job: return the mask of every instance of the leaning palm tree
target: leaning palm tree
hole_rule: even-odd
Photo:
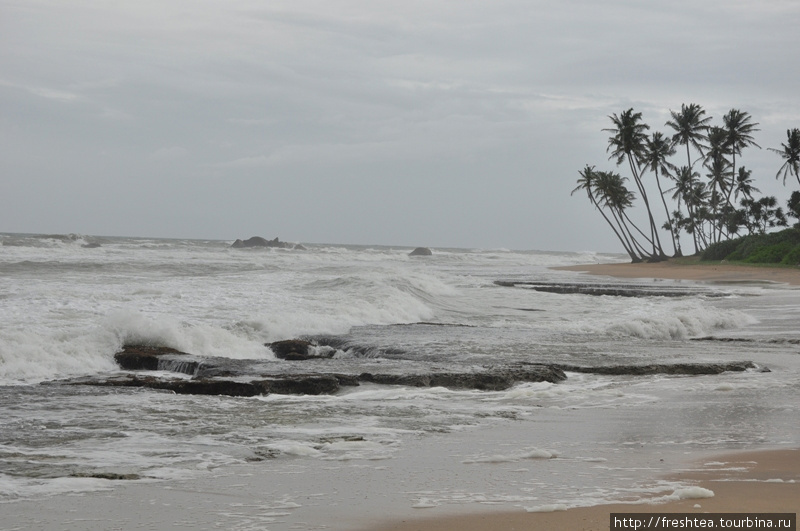
[[[688,167],[692,168],[694,163],[692,162],[690,152],[690,146],[695,148],[702,156],[706,139],[706,133],[709,128],[708,122],[711,120],[711,116],[705,116],[705,110],[697,104],[692,103],[688,105],[682,104],[680,112],[670,111],[672,120],[667,121],[665,125],[671,127],[675,132],[672,137],[673,144],[686,145],[687,161]]]
[[[648,252],[638,240],[635,231],[652,247],[652,242],[628,215],[627,211],[632,206],[636,195],[628,189],[624,183],[628,180],[617,173],[601,171],[596,173],[596,178],[594,182],[594,188],[599,201],[607,208],[618,225],[623,236],[629,244],[632,250],[642,259],[653,260],[655,256]]]
[[[577,182],[578,186],[571,192],[571,195],[580,190],[585,190],[590,201],[601,214],[620,241],[624,248],[631,258],[632,262],[641,262],[642,260],[634,250],[632,245],[625,235],[621,227],[610,219],[603,210],[595,195],[595,191],[597,187],[598,173],[594,171],[594,167],[587,165],[584,170],[579,172],[580,177]]]
[[[782,149],[767,148],[771,151],[778,154],[784,159],[784,163],[776,174],[776,178],[783,176],[783,182],[785,186],[787,175],[794,175],[800,185],[800,129],[794,128],[787,131],[787,142],[781,145]]]
[[[735,109],[731,109],[723,118],[724,128],[726,132],[726,141],[731,157],[730,185],[726,197],[726,201],[729,206],[733,207],[730,199],[731,194],[735,187],[736,175],[736,158],[737,154],[741,155],[742,151],[745,147],[753,146],[760,147],[753,139],[752,133],[761,130],[756,127],[759,123],[753,123],[749,113]]]
[[[669,232],[673,243],[674,256],[681,256],[676,239],[675,230],[670,221],[671,217],[664,195],[659,176],[659,174],[667,176],[678,169],[666,159],[676,154],[676,150],[673,143],[669,140],[660,132],[654,132],[649,139],[645,140],[645,152],[642,161],[647,168],[654,173],[661,200],[664,207],[667,220],[665,225]]]
[[[653,256],[665,257],[658,235],[658,231],[646,191],[641,179],[640,165],[645,153],[645,143],[647,139],[646,131],[650,127],[641,121],[642,115],[631,108],[620,113],[620,115],[613,114],[609,117],[615,127],[602,130],[612,134],[609,138],[607,151],[611,152],[610,159],[615,159],[617,165],[621,165],[627,161],[646,209],[650,224],[651,237],[649,238],[653,243]]]

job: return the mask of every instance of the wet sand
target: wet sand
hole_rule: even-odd
[[[670,260],[666,262],[633,264],[629,263],[603,264],[593,264],[559,267],[553,269],[571,271],[584,272],[594,275],[622,278],[661,279],[666,279],[724,283],[765,282],[783,283],[791,285],[800,285],[800,268],[762,267],[712,263],[686,262],[682,260]]]
[[[569,530],[574,531],[609,531],[610,513],[692,513],[700,516],[706,513],[797,513],[800,508],[800,450],[770,450],[723,455],[697,463],[692,469],[676,473],[669,477],[706,490],[690,489],[686,493],[709,494],[713,491],[713,497],[693,497],[664,502],[603,505],[542,513],[514,512],[468,514],[450,517],[427,519],[410,519],[370,528],[375,531],[523,531]]]

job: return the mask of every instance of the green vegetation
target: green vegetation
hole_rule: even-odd
[[[715,260],[720,260],[740,262],[750,264],[778,264],[790,266],[800,266],[800,228],[792,228],[772,233],[746,236],[717,243],[710,246],[705,250],[701,257],[702,261]]]
[[[759,147],[752,136],[759,130],[749,113],[734,108],[723,116],[721,126],[711,125],[712,118],[697,104],[684,105],[679,112],[670,111],[671,119],[664,124],[672,130],[671,136],[658,132],[648,133],[651,127],[642,121],[642,114],[631,109],[609,116],[613,126],[607,129],[609,158],[630,175],[630,179],[614,171],[600,171],[589,165],[582,170],[573,193],[583,190],[615,234],[633,262],[667,260],[660,231],[666,231],[673,256],[682,257],[681,235],[690,235],[695,255],[752,262],[797,264],[797,243],[788,236],[773,242],[769,230],[790,225],[786,216],[800,218],[800,192],[793,193],[785,212],[774,196],[758,197],[752,174],[740,161],[746,148]],[[800,129],[787,130],[787,142],[779,149],[767,148],[784,159],[775,178],[795,177],[800,186]],[[635,222],[629,214],[637,201],[644,206],[646,222]],[[676,164],[671,161],[685,145],[685,159]],[[627,184],[631,179],[636,189],[629,189]],[[797,234],[796,229],[777,234]],[[741,244],[752,250],[739,249]],[[760,245],[754,241],[770,242]]]

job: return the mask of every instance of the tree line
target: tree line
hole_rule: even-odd
[[[785,212],[774,196],[758,197],[751,171],[741,164],[743,151],[752,147],[760,148],[752,135],[759,130],[749,113],[733,108],[722,117],[722,125],[714,125],[704,109],[696,104],[682,104],[680,112],[670,111],[671,119],[664,123],[672,135],[656,131],[649,133],[650,127],[642,121],[642,114],[631,109],[609,116],[612,126],[602,131],[609,133],[607,151],[618,168],[624,168],[633,180],[633,189],[629,188],[630,179],[615,171],[601,171],[589,165],[582,170],[573,193],[583,190],[614,232],[633,262],[666,260],[665,246],[675,257],[683,255],[681,235],[689,235],[694,254],[702,252],[707,246],[744,234],[762,234],[775,227],[788,226],[787,216],[800,219],[800,191],[793,191]],[[787,141],[778,148],[768,148],[784,160],[776,175],[786,185],[787,177],[794,177],[800,187],[800,128],[787,130]],[[635,223],[628,214],[638,197],[648,215],[646,223]],[[654,179],[658,194],[648,196],[645,179]],[[659,225],[658,219],[667,220]]]

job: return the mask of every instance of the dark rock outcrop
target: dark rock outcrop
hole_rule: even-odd
[[[785,344],[800,344],[800,339],[794,338],[735,338],[727,337],[705,336],[706,337],[691,338],[692,341],[707,341],[726,342],[749,343]]]
[[[493,283],[498,286],[528,289],[534,291],[561,294],[581,294],[597,296],[642,297],[684,297],[702,295],[708,297],[725,297],[725,293],[693,288],[667,288],[655,285],[635,284],[602,284],[580,283],[554,283],[527,281],[498,280]]]
[[[360,381],[389,385],[400,385],[418,387],[445,387],[451,389],[471,389],[491,391],[498,391],[507,389],[520,382],[546,382],[557,383],[566,379],[564,372],[555,366],[545,365],[534,365],[525,367],[514,367],[490,368],[482,372],[459,373],[455,372],[435,372],[427,374],[380,374],[362,373],[359,377]]]
[[[558,367],[567,372],[575,372],[608,375],[633,375],[637,376],[658,374],[677,375],[713,375],[728,372],[740,372],[750,369],[759,368],[756,364],[750,361],[738,361],[723,363],[685,363],[638,365],[615,365],[590,367],[558,364]]]
[[[160,370],[159,363],[167,357],[172,356],[191,356],[188,354],[169,347],[164,347],[141,345],[125,345],[122,350],[114,355],[115,360],[120,367],[125,370]]]
[[[332,394],[339,390],[340,380],[334,375],[310,375],[242,381],[230,379],[212,378],[187,379],[173,378],[164,378],[147,375],[125,374],[103,378],[85,377],[56,382],[71,385],[90,385],[106,387],[139,387],[169,391],[179,394],[216,395],[248,397],[273,393],[278,394],[305,394],[309,395]]]
[[[335,353],[335,349],[330,347],[320,347],[306,340],[292,339],[265,344],[274,352],[276,358],[293,361],[315,359],[327,359],[332,357]]]
[[[142,387],[184,394],[243,396],[265,395],[270,393],[319,395],[336,393],[343,386],[357,386],[361,383],[499,391],[523,382],[546,382],[557,383],[567,379],[567,372],[640,376],[659,374],[678,375],[713,375],[725,372],[759,369],[763,372],[770,371],[749,361],[738,361],[723,363],[686,363],[634,365],[583,366],[560,364],[520,363],[475,367],[463,371],[445,370],[438,367],[419,365],[407,370],[397,365],[380,371],[356,372],[361,365],[354,363],[352,373],[341,372],[341,367],[351,367],[346,360],[332,360],[311,364],[316,368],[323,366],[338,367],[338,372],[302,372],[306,364],[292,364],[260,359],[248,360],[197,357],[171,348],[129,344],[114,356],[120,367],[131,373],[82,377],[48,383],[67,385],[87,385],[125,387]],[[296,355],[306,356],[294,359],[311,359],[324,357],[307,355],[320,347],[308,341],[298,339],[268,344],[288,360]],[[174,377],[156,373],[136,373],[143,370],[177,373]],[[384,367],[373,363],[372,367]]]
[[[433,254],[430,248],[424,247],[418,247],[409,253],[409,256],[430,256]]]
[[[284,249],[297,247],[293,244],[280,241],[277,237],[272,240],[268,240],[262,237],[255,236],[246,240],[236,239],[231,246],[233,248],[246,248],[261,247],[284,248]]]

